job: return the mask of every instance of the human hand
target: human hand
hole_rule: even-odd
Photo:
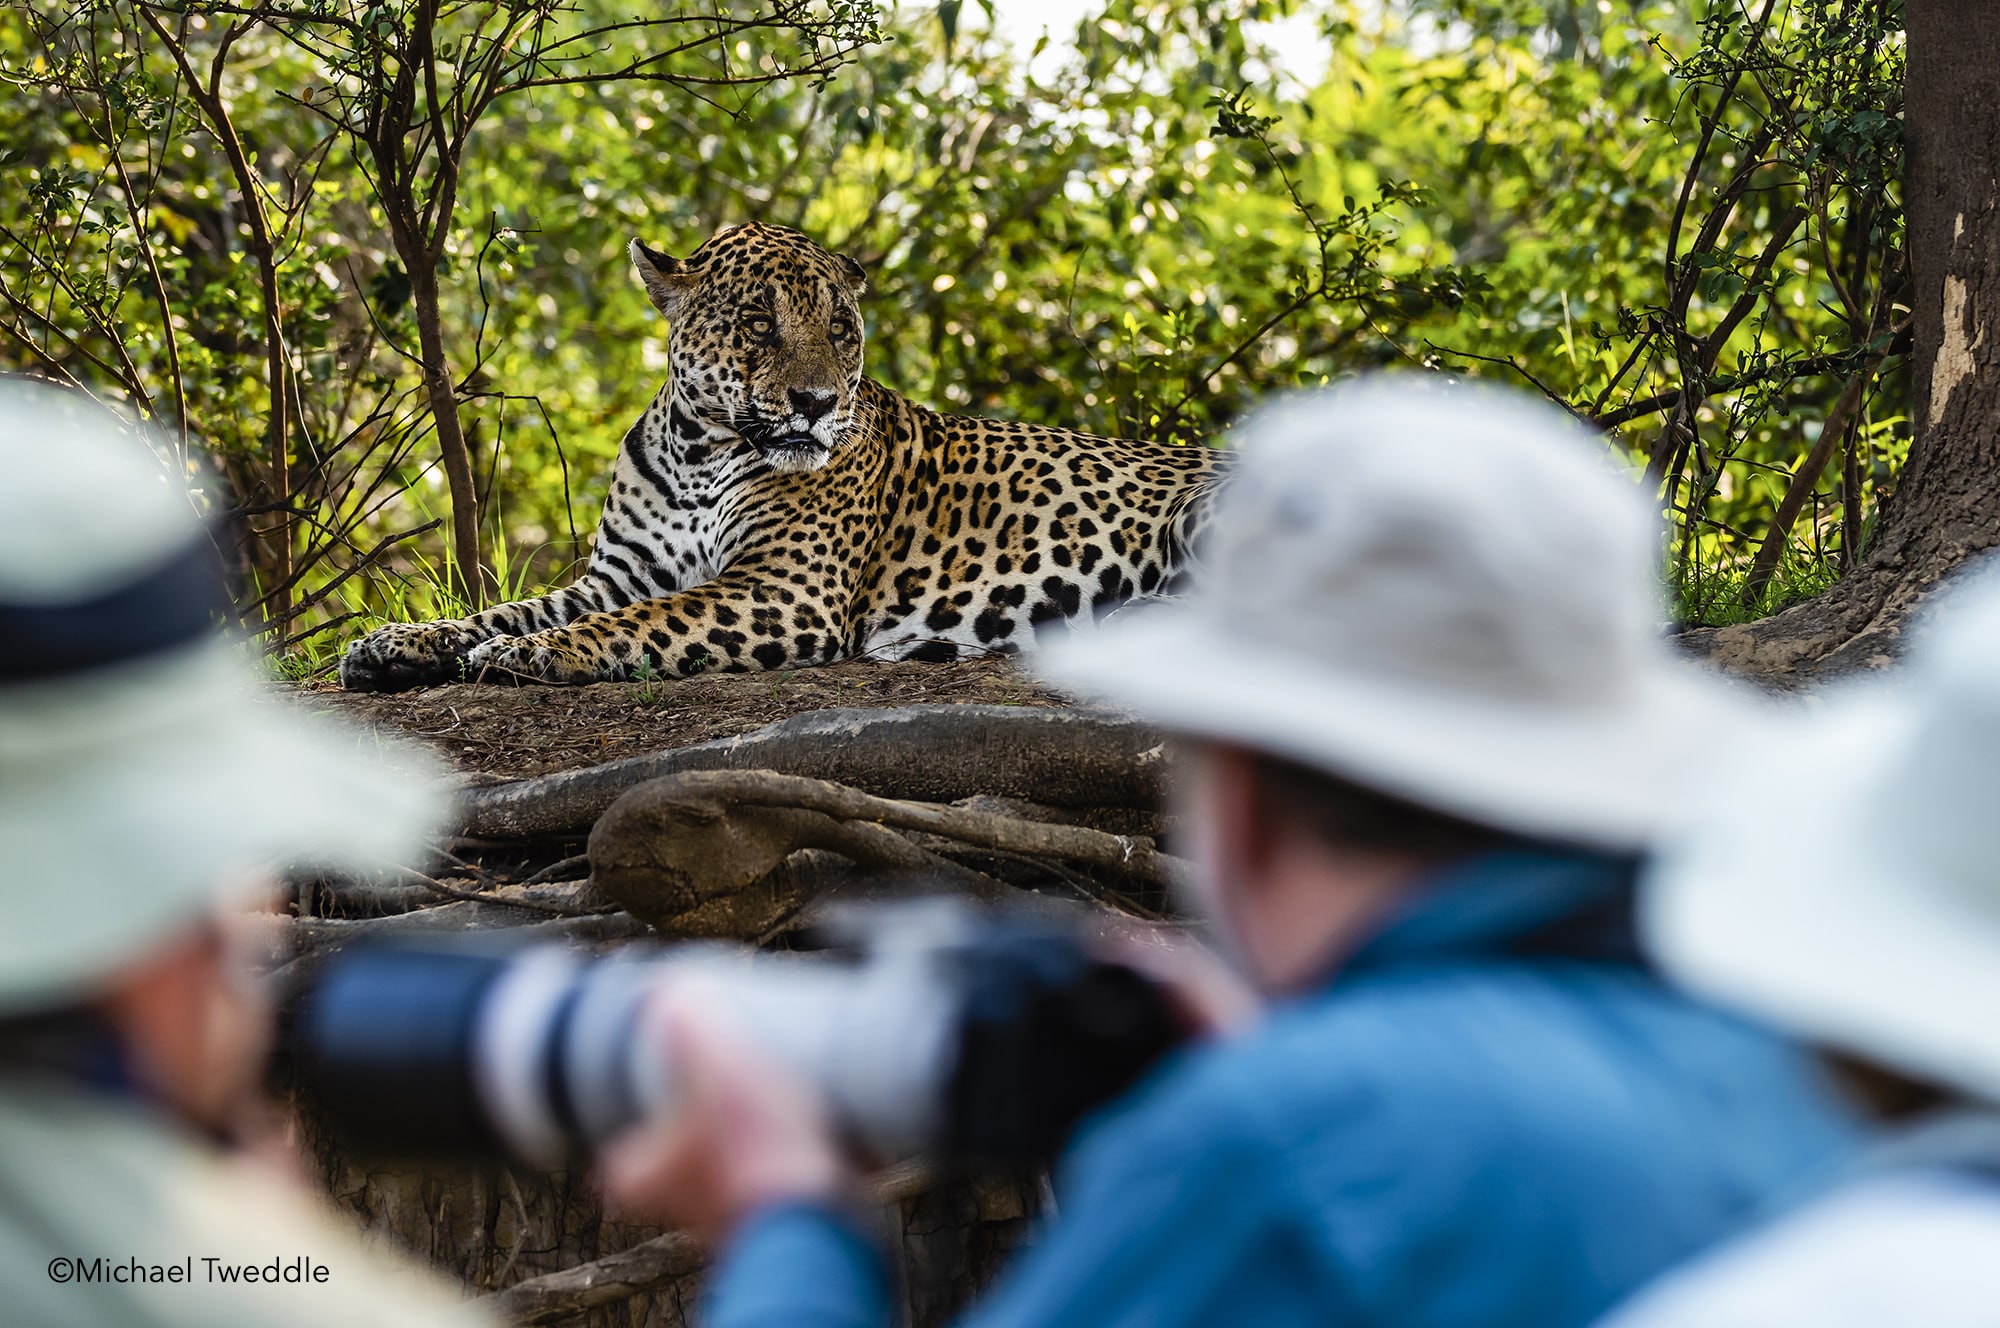
[[[663,1031],[682,1092],[670,1115],[638,1125],[611,1143],[602,1156],[603,1193],[620,1209],[636,1217],[689,1228],[709,1243],[718,1242],[754,1211],[780,1203],[833,1200],[849,1187],[849,1169],[836,1142],[823,1101],[814,1086],[743,1039],[699,999],[699,986],[687,982],[662,992],[656,1027]]]

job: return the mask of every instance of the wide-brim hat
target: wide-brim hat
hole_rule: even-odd
[[[273,694],[247,644],[228,639],[214,620],[218,589],[212,550],[178,477],[122,423],[53,389],[0,382],[0,654],[0,1017],[79,999],[154,948],[285,868],[318,867],[367,873],[414,860],[443,817],[446,784],[430,759],[366,731],[311,714]]]
[[[1671,841],[1642,883],[1642,939],[1668,973],[1701,993],[1738,1005],[1803,1036],[1987,1098],[2000,1098],[2000,745],[2000,568],[1990,563],[1941,600],[1916,638],[1906,672],[1828,689],[1819,705],[1792,718],[1760,761],[1755,795],[1707,804],[1699,823]]]
[[[1294,397],[1257,414],[1240,430],[1242,461],[1220,495],[1190,593],[1178,602],[1138,606],[1045,651],[1038,668],[1057,684],[1127,707],[1179,734],[1245,746],[1515,834],[1618,851],[1640,850],[1673,822],[1715,754],[1765,722],[1768,708],[1742,687],[1680,657],[1666,640],[1658,564],[1664,531],[1631,477],[1614,466],[1607,444],[1549,405],[1488,387],[1400,375]]]

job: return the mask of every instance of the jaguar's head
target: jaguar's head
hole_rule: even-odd
[[[829,252],[794,230],[754,222],[719,232],[683,261],[633,241],[629,248],[634,266],[651,299],[670,322],[669,352],[675,400],[706,432],[735,434],[753,447],[774,470],[815,470],[827,464],[853,423],[862,362],[863,329],[856,301],[866,287],[865,273],[854,260]]]

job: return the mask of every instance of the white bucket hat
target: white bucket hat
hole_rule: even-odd
[[[1241,429],[1243,461],[1221,496],[1196,587],[1186,599],[1108,620],[1101,630],[1049,649],[1040,666],[1055,682],[1129,707],[1176,731],[1262,750],[1467,819],[1525,835],[1615,850],[1644,848],[1672,818],[1717,747],[1766,711],[1743,689],[1681,659],[1664,640],[1658,563],[1663,531],[1635,484],[1612,466],[1606,445],[1552,406],[1493,388],[1398,375],[1290,398],[1260,412]]]
[[[15,380],[0,380],[0,1016],[77,999],[274,868],[299,864],[364,870],[416,852],[441,818],[443,785],[428,760],[401,748],[385,763],[383,744],[365,732],[321,720],[271,697],[240,646],[222,635],[213,611],[226,602],[215,560],[184,487],[130,429],[80,396]]]
[[[2000,565],[1989,561],[1944,595],[1925,619],[1902,675],[1831,688],[1820,706],[1793,718],[1761,770],[1758,797],[1719,805],[1680,842],[1671,842],[1642,887],[1641,937],[1669,973],[1701,992],[1741,1005],[1803,1036],[1993,1099],[2000,1099],[2000,666]]]

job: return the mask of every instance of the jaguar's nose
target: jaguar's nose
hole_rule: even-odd
[[[809,390],[789,389],[788,394],[791,407],[809,423],[817,422],[832,410],[837,400],[837,392],[825,390]]]

